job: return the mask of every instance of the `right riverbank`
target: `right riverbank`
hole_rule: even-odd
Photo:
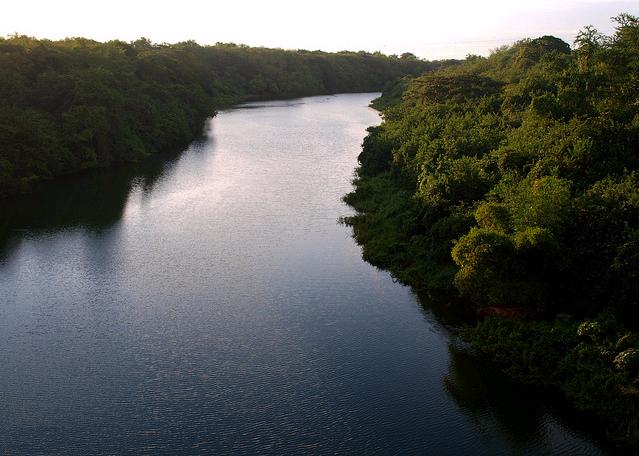
[[[345,220],[353,228],[366,260],[393,273],[395,277],[421,291],[444,292],[455,296],[455,307],[469,315],[493,315],[463,329],[462,336],[519,382],[554,386],[578,408],[596,416],[605,423],[608,436],[624,449],[635,450],[639,444],[639,306],[637,302],[639,277],[639,156],[639,93],[636,88],[639,29],[637,18],[624,14],[616,17],[616,33],[608,38],[587,27],[578,36],[575,50],[554,36],[522,41],[496,51],[488,58],[470,56],[462,65],[389,86],[376,107],[383,107],[384,124],[368,129],[353,192],[344,199],[359,212]]]

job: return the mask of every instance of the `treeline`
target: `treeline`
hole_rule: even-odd
[[[192,41],[175,44],[154,44],[144,38],[133,42],[112,41],[104,43],[78,38],[57,41],[39,40],[24,36],[0,37],[0,197],[29,189],[34,182],[83,169],[103,166],[116,162],[138,161],[147,155],[183,146],[202,131],[203,120],[219,109],[241,101],[345,92],[379,91],[390,80],[407,75],[415,75],[440,65],[419,60],[412,55],[388,56],[379,53],[351,52],[290,51],[225,44],[201,46]]]
[[[504,369],[522,381],[556,385],[582,409],[592,411],[606,421],[611,436],[635,448],[639,447],[639,202],[639,19],[624,13],[614,19],[617,31],[609,37],[588,26],[578,34],[574,48],[552,36],[523,40],[493,52],[488,58],[470,56],[460,65],[420,76],[376,103],[386,104],[383,125],[369,129],[360,160],[355,192],[344,198],[361,212],[348,220],[364,249],[365,258],[392,271],[400,279],[418,288],[451,290],[463,297],[466,304],[483,315],[520,316],[523,320],[487,318],[464,333],[478,348],[492,356]]]

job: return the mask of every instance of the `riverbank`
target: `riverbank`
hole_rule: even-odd
[[[476,321],[473,303],[460,297],[454,286],[454,277],[458,270],[452,262],[442,261],[425,236],[416,233],[416,225],[420,211],[409,190],[388,173],[372,177],[362,177],[355,180],[355,191],[345,197],[345,201],[357,210],[358,214],[344,219],[345,223],[353,227],[354,237],[361,246],[364,259],[374,265],[388,270],[400,281],[423,293],[452,294],[452,303],[447,311],[466,321],[460,335],[476,349],[498,366],[512,379],[529,385],[550,386],[560,392],[578,409],[599,419],[605,427],[608,438],[619,446],[632,451],[639,443],[639,385],[637,374],[639,363],[639,335],[627,329],[611,315],[603,314],[593,319],[512,320],[493,317]]]
[[[289,51],[280,49],[254,48],[229,43],[203,47],[192,41],[173,44],[155,44],[144,38],[129,43],[115,40],[104,43],[81,38],[53,41],[16,35],[0,39],[2,76],[0,82],[0,197],[29,191],[35,183],[84,170],[108,166],[114,163],[138,162],[147,156],[181,148],[201,134],[203,122],[218,110],[246,101],[287,98],[334,93],[377,92],[389,81],[408,75],[415,75],[440,66],[447,62],[426,62],[413,57],[403,58],[376,53],[354,52]]]
[[[410,83],[389,88],[387,97],[372,104],[383,108],[384,123],[371,129],[363,145],[354,191],[344,199],[359,212],[347,219],[367,261],[391,271],[399,280],[419,290],[449,293],[456,298],[454,306],[464,313],[518,315],[520,319],[485,318],[461,331],[464,338],[518,382],[555,387],[577,407],[603,421],[609,438],[630,452],[639,449],[639,334],[637,330],[637,296],[639,220],[639,179],[636,152],[638,145],[637,104],[628,103],[627,90],[633,84],[627,75],[634,58],[626,44],[639,37],[637,18],[620,15],[616,36],[594,43],[581,43],[575,51],[554,37],[523,40],[486,58],[470,57],[461,66],[417,78]],[[595,77],[602,90],[585,93],[580,87],[593,84],[593,74],[582,65],[587,44],[590,61],[609,66]]]

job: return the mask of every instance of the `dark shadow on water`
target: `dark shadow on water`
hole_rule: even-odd
[[[150,157],[142,162],[125,164],[102,169],[90,170],[83,173],[64,177],[40,185],[32,193],[11,198],[0,202],[0,262],[8,258],[23,238],[34,234],[54,232],[65,229],[80,228],[90,231],[99,231],[111,227],[122,218],[131,191],[135,188],[139,188],[143,195],[149,195],[162,177],[170,173],[182,156],[183,151],[171,154],[166,154]],[[207,139],[195,140],[191,148],[199,151]]]
[[[457,295],[454,289],[436,292],[417,291],[413,290],[423,317],[432,329],[448,340],[449,363],[447,373],[443,380],[444,389],[460,410],[476,428],[479,434],[488,437],[502,434],[516,454],[550,454],[551,448],[563,447],[571,454],[613,455],[622,454],[606,437],[603,425],[594,417],[576,409],[557,390],[521,384],[510,380],[494,363],[475,351],[459,337],[461,327],[476,324],[476,314],[474,308]]]
[[[450,343],[449,348],[449,369],[444,381],[445,389],[462,411],[467,414],[480,430],[487,431],[493,422],[515,447],[522,446],[542,439],[541,428],[544,412],[540,404],[531,393],[530,389],[510,382],[493,367],[481,360],[471,352],[463,347]]]
[[[577,410],[557,390],[520,384],[512,381],[493,363],[475,351],[459,338],[459,330],[463,325],[475,323],[475,312],[452,292],[435,294],[416,293],[422,313],[436,331],[448,338],[449,366],[443,381],[445,390],[459,408],[475,426],[480,434],[488,436],[497,433],[504,436],[517,454],[532,454],[548,445],[546,449],[553,447],[549,440],[553,434],[564,432],[574,439],[574,444],[582,447],[584,454],[623,454],[607,440],[601,424],[593,417]]]
[[[257,109],[272,108],[281,108],[305,105],[311,103],[315,104],[320,103],[324,103],[332,99],[336,95],[329,94],[320,96],[299,97],[297,96],[289,99],[285,99],[270,101],[251,101],[234,106],[231,110]]]
[[[496,427],[513,448],[529,453],[548,444],[548,439],[559,430],[565,432],[572,438],[581,442],[583,454],[619,454],[606,440],[595,420],[577,411],[553,389],[522,385],[511,381],[494,365],[474,352],[464,344],[453,338],[449,345],[449,368],[444,380],[444,387],[459,408],[473,423],[480,433],[488,433]]]
[[[288,102],[274,103],[264,104],[260,102],[249,102],[251,103],[242,104],[234,107],[233,110],[239,110],[253,109],[276,108],[282,108],[303,105],[307,103],[303,102]]]

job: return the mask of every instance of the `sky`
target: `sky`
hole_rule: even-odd
[[[440,1],[418,0],[296,0],[244,0],[222,1],[174,0],[170,2],[123,0],[98,1],[86,0],[26,0],[6,2],[0,14],[0,37],[16,33],[51,39],[80,36],[102,41],[113,39],[131,41],[143,36],[157,43],[194,40],[203,45],[219,42],[232,42],[258,46],[329,51],[350,50],[380,51],[387,54],[410,52],[425,59],[462,58],[469,54],[488,55],[491,50],[522,38],[554,35],[572,44],[576,34],[584,25],[593,25],[607,35],[614,30],[610,17],[624,11],[639,16],[639,0],[446,0]]]

